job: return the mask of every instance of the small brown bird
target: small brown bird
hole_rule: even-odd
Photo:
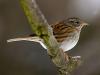
[[[73,18],[69,18],[65,20],[52,25],[51,26],[53,30],[53,34],[55,37],[60,46],[60,48],[64,50],[65,51],[71,50],[77,43],[79,39],[81,30],[83,26],[88,25],[88,24],[78,18],[74,17]],[[27,38],[17,38],[8,40],[8,42],[16,41],[25,40],[30,41],[34,41],[39,42],[46,50],[46,47],[43,43],[41,39],[40,41],[38,37],[38,40],[34,40],[34,38],[35,34],[31,34],[33,35],[29,35],[31,36]]]

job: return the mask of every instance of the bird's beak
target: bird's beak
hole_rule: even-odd
[[[82,22],[80,26],[78,27],[81,31],[81,28],[85,27],[83,26],[88,26],[88,23],[84,22]]]
[[[84,26],[88,26],[89,24],[84,22],[80,25]]]

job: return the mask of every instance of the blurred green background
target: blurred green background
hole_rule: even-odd
[[[55,66],[50,59],[47,54],[46,50],[45,50],[37,43],[24,41],[8,43],[5,41],[8,39],[18,37],[25,35],[28,35],[32,33],[32,30],[22,9],[19,4],[19,1],[17,0],[0,0],[0,75],[57,75],[57,72]],[[75,47],[67,53],[73,56],[82,56],[83,64],[75,70],[73,71],[71,75],[100,75],[100,0],[37,0],[38,4],[39,4],[40,8],[50,24],[52,24],[58,21],[65,19],[69,17],[79,17],[89,23],[89,26],[83,28],[83,30],[81,33],[80,41],[78,43],[76,47]]]

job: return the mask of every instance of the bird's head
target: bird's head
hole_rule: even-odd
[[[75,17],[71,18],[68,18],[67,20],[67,24],[79,29],[80,29],[84,26],[88,25],[89,24],[80,19]]]

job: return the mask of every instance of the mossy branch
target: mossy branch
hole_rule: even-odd
[[[55,38],[54,38],[52,29],[47,22],[39,9],[37,5],[35,0],[20,0],[20,3],[22,7],[24,10],[24,12],[28,20],[30,25],[31,25],[32,29],[37,35],[39,37],[42,39],[43,39],[44,43],[46,46],[48,50],[47,51],[48,54],[53,62],[56,66],[58,70],[59,74],[60,75],[69,75],[71,71],[75,68],[76,68],[79,63],[79,62],[80,61],[75,58],[69,56],[65,53],[64,53],[62,49],[60,49],[58,44]]]

